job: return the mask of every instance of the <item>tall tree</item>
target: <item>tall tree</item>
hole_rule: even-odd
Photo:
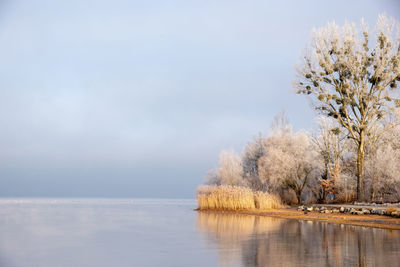
[[[298,69],[298,77],[295,82],[299,94],[310,95],[315,109],[327,116],[335,119],[345,131],[348,137],[355,142],[357,149],[356,153],[357,165],[357,199],[365,202],[365,169],[364,162],[366,145],[378,138],[395,124],[381,124],[382,119],[392,114],[395,108],[400,106],[400,99],[395,91],[400,81],[400,46],[399,23],[381,14],[374,31],[370,31],[362,20],[360,28],[347,23],[341,28],[333,22],[322,28],[313,31],[312,41]],[[371,47],[369,41],[372,32],[377,43]]]

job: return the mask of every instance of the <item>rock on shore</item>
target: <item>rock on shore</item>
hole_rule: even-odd
[[[324,206],[302,205],[297,207],[297,211],[311,212],[313,211],[323,213],[344,213],[356,215],[367,215],[371,214],[385,216],[389,216],[397,218],[400,218],[400,209],[395,206],[388,207],[388,205],[378,205],[374,203],[366,206],[354,205],[354,207],[338,206],[339,205],[333,206]]]

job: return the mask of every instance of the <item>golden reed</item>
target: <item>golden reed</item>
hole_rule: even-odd
[[[201,210],[256,210],[285,208],[286,206],[282,202],[279,196],[263,192],[255,192],[250,189],[245,187],[223,185],[221,186],[199,186],[197,190],[197,196],[198,208]]]

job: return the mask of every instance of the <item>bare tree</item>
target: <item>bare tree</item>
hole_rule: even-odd
[[[334,118],[346,132],[347,136],[353,140],[357,147],[356,157],[357,161],[357,197],[359,201],[365,201],[365,171],[364,162],[366,145],[370,142],[377,139],[394,125],[387,125],[376,130],[382,119],[392,113],[396,106],[400,106],[400,100],[394,90],[400,82],[400,46],[399,23],[394,20],[381,15],[376,26],[376,45],[371,48],[369,43],[370,31],[362,20],[360,30],[353,24],[346,23],[341,29],[334,22],[313,32],[313,36],[309,51],[304,55],[304,60],[298,70],[298,78],[295,83],[299,93],[311,96],[316,110],[327,116]]]

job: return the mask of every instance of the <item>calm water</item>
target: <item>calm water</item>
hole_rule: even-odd
[[[400,266],[400,231],[395,231],[303,221],[289,220],[255,216],[194,212],[195,202],[191,200],[97,199],[0,199],[0,267],[38,266],[54,267],[61,266],[244,266]]]

